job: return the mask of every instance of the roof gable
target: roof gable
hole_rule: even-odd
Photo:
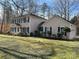
[[[47,20],[43,23],[44,24],[42,25],[49,24],[47,25],[52,24],[52,25],[62,23],[63,25],[67,24],[73,25],[75,25],[70,22],[64,19],[59,16],[54,16],[48,20]],[[65,23],[66,24],[64,24],[64,23]],[[67,25],[67,26],[68,26],[69,25]]]
[[[57,19],[61,18],[60,19],[65,21],[71,24],[72,24],[70,21],[66,20],[63,18],[57,15],[54,15],[53,17],[48,20],[51,20],[55,18],[59,18]]]

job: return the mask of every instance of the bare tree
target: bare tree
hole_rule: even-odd
[[[37,11],[37,7],[36,0],[12,0],[12,1],[14,5],[14,9],[16,6],[16,10],[15,8],[17,14],[22,15],[25,13],[30,13],[28,14],[32,13],[36,13]]]
[[[9,0],[5,0],[3,1],[1,0],[0,3],[3,8],[3,17],[1,25],[1,33],[3,29],[3,25],[5,24],[9,24],[11,19],[12,11],[10,3],[9,5]]]
[[[25,10],[25,6],[24,2],[26,1],[22,0],[15,0],[17,1],[13,0],[12,0],[13,4],[12,3],[16,16],[20,16],[23,15],[23,14]]]
[[[74,7],[78,6],[76,4],[78,3],[77,0],[56,0],[55,11],[56,9],[56,11],[60,16],[65,18],[66,20],[70,20],[70,17],[72,12],[75,8]]]

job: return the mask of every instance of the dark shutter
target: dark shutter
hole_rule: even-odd
[[[52,27],[50,27],[50,33],[52,33]]]
[[[29,28],[28,26],[27,31],[29,34]]]
[[[24,23],[26,23],[26,18],[23,18]]]
[[[60,27],[58,27],[58,32],[60,32]]]
[[[29,22],[30,19],[29,16],[27,21]]]
[[[45,34],[47,31],[47,27],[45,27]]]
[[[18,27],[18,31],[19,33],[19,29]]]

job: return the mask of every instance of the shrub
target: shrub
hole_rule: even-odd
[[[35,36],[40,36],[40,31],[36,31],[34,32]]]
[[[58,38],[62,38],[63,37],[63,33],[58,32],[57,35]]]
[[[53,34],[49,31],[47,32],[50,37],[51,35]]]
[[[20,33],[22,32],[18,33],[18,36],[25,36],[23,37],[28,36],[27,33]]]
[[[34,36],[34,35],[31,31],[30,36]]]
[[[66,32],[71,32],[71,29],[67,27],[65,27],[64,30]]]

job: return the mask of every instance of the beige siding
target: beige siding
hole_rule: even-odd
[[[58,32],[58,27],[67,27],[71,28],[71,31],[69,37],[70,39],[75,37],[76,30],[76,26],[68,22],[57,16],[54,17],[47,21],[42,25],[44,27],[42,28],[48,27],[52,27],[52,34],[57,34]]]
[[[28,15],[27,17],[26,15],[26,20],[27,20],[29,16],[29,22],[24,23],[20,23],[21,27],[27,27],[25,28],[29,27],[29,33],[30,31],[29,35],[32,31],[33,32],[37,30],[40,23],[46,20],[42,18],[37,16],[32,15]],[[14,27],[18,28],[19,27],[15,24],[11,24],[10,26],[11,28]],[[18,32],[12,32],[11,30],[11,33],[16,34],[20,33]],[[14,19],[16,19],[15,17]],[[20,18],[20,17],[19,16],[19,18]],[[21,18],[22,18],[22,17],[21,16]]]
[[[30,24],[31,32],[33,32],[37,30],[39,26],[40,23],[45,21],[45,19],[40,18],[33,16],[31,16],[30,21],[31,21]]]

